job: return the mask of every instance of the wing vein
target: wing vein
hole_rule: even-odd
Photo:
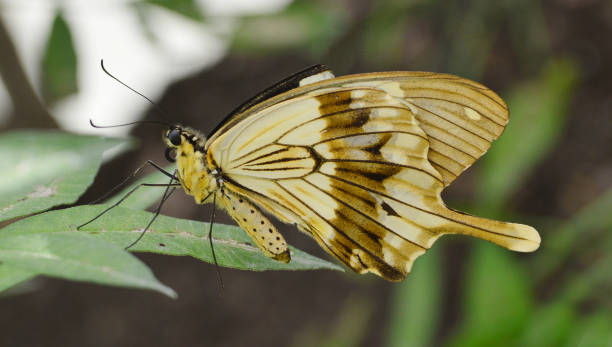
[[[394,162],[375,160],[370,160],[348,159],[344,159],[340,158],[336,159],[331,159],[323,158],[322,160],[325,162],[351,162],[368,163],[386,165],[411,169],[422,172],[433,178],[438,182],[443,183],[441,179],[435,176],[429,172],[423,169],[416,167],[403,164],[394,163]]]
[[[475,161],[480,157],[475,157],[475,156],[469,153],[468,153],[460,148],[454,146],[436,137],[432,137],[432,139],[434,139],[439,142],[444,144],[464,154],[474,159],[472,160]],[[482,150],[481,150],[476,147],[474,148],[477,148],[479,152],[482,152]],[[430,142],[429,150],[431,150],[431,144]]]
[[[401,107],[395,106],[385,105],[383,106],[374,106],[355,108],[347,109],[326,114],[308,120],[296,125],[293,127],[287,130],[278,137],[274,142],[278,141],[281,138],[290,132],[302,126],[315,121],[325,118],[331,117],[339,114],[352,112],[359,111],[369,110],[381,108],[390,108],[403,110],[407,110],[407,107]]]
[[[231,168],[235,168],[241,165],[246,165],[252,162],[267,156],[280,153],[284,151],[288,151],[290,147],[286,147],[274,151],[272,152],[263,154],[237,166]],[[234,160],[234,161],[238,161],[243,158],[251,154],[264,147],[266,146],[264,146],[251,151],[235,159]]]
[[[350,209],[359,214],[363,216],[367,219],[380,226],[384,229],[396,235],[402,239],[422,249],[427,250],[427,248],[419,244],[400,235],[393,230],[380,223],[380,222],[366,214],[356,209],[351,205],[326,191],[318,187],[307,180],[303,179],[304,181],[333,199],[341,203]],[[426,230],[427,229],[415,223],[411,223],[418,227]]]
[[[505,234],[489,230],[467,223],[455,220],[440,214],[430,211],[424,209],[405,202],[384,193],[380,192],[374,190],[339,177],[327,174],[323,172],[318,172],[326,176],[337,179],[348,184],[358,187],[373,193],[378,194],[385,197],[412,208],[441,218],[447,220],[489,233],[505,236],[516,239],[523,240],[528,240],[530,239],[518,237],[513,235]]]
[[[449,101],[448,99],[444,99],[436,98],[428,96],[411,96],[406,98],[407,99],[425,99],[449,102],[465,107],[469,108],[473,108],[472,107],[459,102],[453,101]],[[496,114],[485,106],[475,101],[460,94],[452,93],[458,95],[459,95],[464,98],[466,98],[481,106],[486,109],[493,114]],[[501,124],[486,115],[481,113],[484,118],[486,118],[497,125],[502,126],[500,127],[505,127],[505,124]]]
[[[460,125],[429,109],[423,106],[417,104],[413,104],[414,106],[432,114],[437,117],[442,119],[466,131],[467,132],[480,138],[487,142],[491,142],[490,140]],[[497,139],[498,135],[492,133],[486,129],[479,126],[474,122],[470,123],[472,124],[477,128],[487,134],[492,135],[490,136]],[[429,124],[433,126],[431,123],[427,123]],[[436,127],[440,129],[442,128]]]
[[[373,131],[351,134],[343,135],[331,138],[326,139],[312,144],[311,146],[313,147],[320,144],[331,141],[345,138],[350,137],[358,136],[375,134],[396,133],[400,133],[417,136],[427,141],[429,140],[428,138],[420,134],[418,134],[406,131],[394,130],[387,130],[385,131]]]
[[[356,245],[361,245],[351,238],[345,233],[327,220],[316,211],[312,209],[300,199],[289,191],[277,183],[277,185],[283,189],[284,191],[309,209],[313,213],[327,224],[337,232],[342,235],[348,240],[352,242]],[[386,265],[390,267],[385,261],[377,256],[367,249],[363,247],[360,248],[363,250],[379,262]]]
[[[497,104],[501,107],[507,110],[507,105],[501,103],[497,100],[489,95],[481,92],[482,91],[492,91],[485,86],[481,86],[473,85],[469,83],[462,81],[462,78],[455,76],[457,78],[425,78],[431,80],[433,79],[443,81],[451,81],[455,84],[459,84],[464,86],[475,91],[491,100],[493,102]],[[415,89],[414,87],[409,89]],[[444,89],[438,89],[444,91]]]

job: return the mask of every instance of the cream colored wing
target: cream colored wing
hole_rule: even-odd
[[[539,234],[529,226],[488,220],[459,213],[445,207],[439,195],[445,184],[444,178],[428,160],[430,138],[415,115],[419,110],[402,98],[394,97],[379,86],[330,87],[326,85],[293,96],[280,98],[264,107],[257,106],[254,112],[208,143],[210,155],[225,176],[224,187],[247,197],[285,222],[297,224],[298,228],[313,235],[322,247],[357,272],[372,272],[389,280],[402,280],[409,272],[414,260],[428,249],[439,236],[449,233],[468,234],[488,240],[517,251],[532,251],[539,246]],[[335,79],[321,83],[336,83]]]
[[[415,72],[397,72],[399,73],[372,74],[360,75],[344,86],[359,85],[371,86],[382,89],[394,97],[403,99],[419,122],[420,126],[428,136],[429,144],[428,159],[441,174],[446,186],[450,183],[489,149],[491,143],[501,135],[508,121],[508,109],[504,101],[496,94],[481,84],[455,76],[446,74]]]
[[[504,101],[495,93],[481,84],[452,75],[424,72],[402,72],[369,73],[345,76],[326,80],[290,91],[264,101],[235,118],[244,120],[255,113],[277,103],[324,88],[366,87],[377,88],[402,101],[404,107],[408,107],[419,122],[419,126],[425,133],[429,142],[428,159],[436,170],[441,174],[445,187],[488,150],[491,143],[501,135],[508,121],[508,110]],[[217,139],[213,134],[209,143]]]

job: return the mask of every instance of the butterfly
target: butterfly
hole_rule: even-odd
[[[442,190],[487,151],[493,141],[501,135],[508,121],[508,109],[504,101],[491,90],[476,82],[448,74],[424,72],[376,72],[336,77],[325,65],[314,65],[275,84],[239,106],[208,134],[180,125],[170,125],[163,135],[168,160],[176,161],[177,169],[174,175],[186,193],[193,196],[197,204],[213,203],[226,211],[251,238],[265,256],[287,263],[292,258],[286,242],[264,211],[312,236],[323,249],[357,273],[372,273],[391,281],[401,281],[408,275],[416,258],[426,252],[440,236],[447,234],[469,235],[490,241],[514,251],[531,252],[539,247],[540,235],[530,226],[486,219],[462,213],[446,207],[441,197]]]

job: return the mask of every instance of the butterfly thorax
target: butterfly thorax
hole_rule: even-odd
[[[197,131],[187,128],[176,128],[166,132],[165,137],[166,143],[176,151],[175,158],[177,166],[177,172],[179,180],[187,194],[194,196],[196,203],[201,204],[208,195],[219,188],[220,182],[220,172],[218,168],[213,167],[212,160],[209,162],[204,147],[205,137]],[[173,143],[170,132],[180,130],[180,141],[175,139],[178,145]],[[176,136],[176,133],[171,135]]]
[[[225,209],[236,222],[244,229],[254,242],[263,252],[267,256],[286,263],[290,261],[290,252],[284,239],[277,229],[262,212],[260,208],[254,204],[245,196],[226,188],[223,184],[223,178],[221,170],[216,164],[217,162],[210,151],[204,149],[205,137],[195,130],[178,126],[174,126],[165,132],[164,139],[169,148],[176,151],[174,159],[177,164],[177,172],[178,178],[186,193],[193,196],[197,204],[203,204],[210,193],[221,192],[221,199],[216,200],[219,207]],[[167,154],[168,160],[172,158]]]

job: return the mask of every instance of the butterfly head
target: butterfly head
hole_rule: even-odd
[[[198,152],[203,154],[204,148],[205,137],[197,131],[190,128],[179,125],[172,125],[163,133],[163,139],[167,146],[166,153],[166,157],[169,161],[174,162],[176,157],[183,155],[192,155]],[[171,154],[175,151],[175,155]]]
[[[204,146],[206,139],[201,133],[193,129],[177,125],[172,125],[164,132],[163,137],[164,141],[168,146],[165,153],[168,160],[177,164],[177,171],[179,180],[188,194],[193,195],[197,203],[201,203],[208,195],[208,193],[217,189],[219,185],[216,179],[214,168],[209,167],[206,158]]]

